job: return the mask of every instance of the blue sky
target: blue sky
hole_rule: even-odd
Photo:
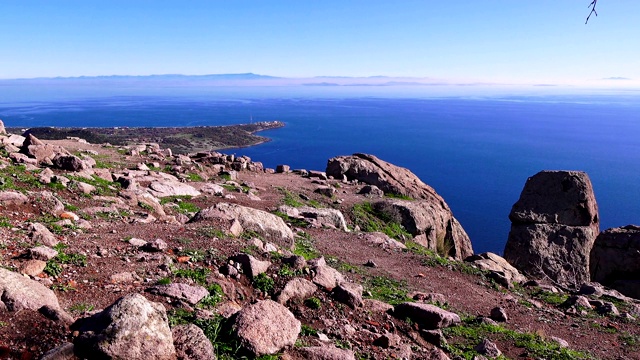
[[[111,75],[254,73],[288,77],[335,76],[369,76],[426,77],[448,81],[541,84],[574,84],[626,86],[640,84],[640,0],[599,0],[597,16],[584,25],[590,0],[526,0],[316,1],[226,1],[106,0],[102,1],[38,0],[26,1],[0,0],[0,79],[38,77]],[[632,80],[602,80],[610,77],[624,77]]]

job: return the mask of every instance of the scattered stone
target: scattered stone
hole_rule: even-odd
[[[5,205],[20,205],[25,204],[29,201],[28,197],[21,193],[13,191],[0,191],[0,204]]]
[[[130,283],[134,281],[135,277],[133,273],[129,272],[120,272],[122,273],[117,273],[110,276],[110,279],[111,283],[117,284],[122,283]]]
[[[45,306],[60,314],[60,318],[72,318],[62,310],[59,304],[55,293],[41,284],[17,273],[1,268],[0,269],[0,300],[4,305],[8,311],[19,311],[24,309],[28,309],[36,311]]]
[[[222,202],[206,209],[200,210],[189,222],[197,222],[209,219],[225,219],[229,221],[237,219],[242,227],[246,231],[254,231],[262,236],[266,239],[286,248],[292,248],[294,239],[294,234],[281,218],[268,212],[236,204],[226,203]]]
[[[336,300],[345,304],[351,308],[354,309],[362,306],[363,302],[362,296],[363,290],[362,285],[351,283],[343,282],[333,289],[333,296]]]
[[[276,166],[275,172],[278,173],[286,173],[290,172],[290,166],[288,165],[280,164]]]
[[[517,268],[531,276],[541,278],[548,277],[552,280],[566,286],[575,287],[590,279],[589,268],[590,252],[599,230],[598,209],[590,180],[586,173],[577,171],[542,171],[527,180],[519,199],[514,205],[509,216],[512,223],[511,229],[504,253],[504,258]]]
[[[66,342],[50,350],[43,355],[39,360],[73,360],[77,359],[74,353],[74,347],[73,343]]]
[[[175,359],[176,355],[171,331],[169,327],[165,308],[162,304],[151,302],[138,293],[124,296],[104,310],[90,317],[81,319],[75,322],[71,329],[80,332],[74,340],[75,352],[77,356],[85,358],[132,359]]]
[[[504,308],[500,307],[496,307],[492,309],[490,314],[490,318],[498,322],[507,322],[508,318],[508,317]]]
[[[364,238],[365,242],[374,246],[378,246],[384,249],[395,250],[402,250],[407,249],[406,245],[396,240],[391,238],[387,235],[383,233],[379,232],[368,233],[364,234]]]
[[[592,305],[590,304],[589,299],[583,296],[577,295],[571,295],[563,304],[562,302],[561,307],[567,308],[576,307],[576,308],[591,309]]]
[[[192,305],[194,305],[205,297],[209,295],[209,291],[204,287],[197,285],[190,285],[182,283],[170,283],[172,284],[161,285],[157,285],[147,289],[148,292],[159,295],[165,296],[184,301]]]
[[[424,329],[420,331],[420,334],[424,340],[436,346],[441,347],[448,343],[447,342],[446,339],[441,330],[438,329],[434,330],[428,330]]]
[[[230,258],[237,263],[241,264],[243,271],[249,278],[253,278],[257,276],[262,273],[265,273],[271,265],[271,262],[267,261],[263,261],[259,260],[252,256],[244,253],[240,253]]]
[[[450,359],[446,354],[445,352],[438,348],[432,348],[427,354],[426,359],[433,360],[450,360]]]
[[[20,273],[35,277],[36,276],[42,273],[46,266],[46,261],[38,260],[28,260],[19,265],[21,266],[19,268]]]
[[[510,264],[503,258],[496,254],[489,252],[474,255],[465,259],[465,261],[470,262],[481,270],[489,272],[489,277],[497,282],[501,285],[507,288],[512,288],[514,283],[522,283],[526,282],[526,277],[521,274],[517,269]]]
[[[569,343],[565,340],[561,338],[553,336],[552,335],[549,339],[554,342],[557,343],[560,348],[569,348]]]
[[[313,192],[330,198],[334,196],[336,192],[336,189],[332,187],[328,186],[318,186]]]
[[[307,266],[307,262],[305,258],[303,256],[293,255],[288,257],[284,257],[282,260],[283,264],[285,264],[289,266],[292,270],[299,270],[303,269]]]
[[[156,239],[154,240],[146,243],[142,246],[142,250],[150,252],[161,252],[165,251],[168,247],[167,243],[164,240],[160,239]]]
[[[315,274],[312,279],[315,284],[329,291],[344,282],[344,278],[342,274],[338,271],[330,267],[325,265],[326,266],[318,266],[314,268]]]
[[[503,354],[502,353],[494,343],[487,339],[485,339],[473,349],[479,353],[485,355],[491,358],[495,358],[500,356]]]
[[[365,266],[374,268],[378,266],[377,265],[372,259],[370,259],[363,265]]]
[[[241,225],[239,221],[236,219],[234,219],[228,233],[235,237],[239,237],[243,232],[244,230]]]
[[[201,328],[193,324],[187,324],[185,325],[177,325],[172,330],[172,335],[177,357],[178,360],[215,360],[216,358],[215,350],[211,342],[206,336]]]
[[[238,313],[232,327],[242,346],[257,357],[263,355],[276,353],[286,346],[293,346],[301,329],[301,324],[287,308],[271,300],[264,300],[245,307]]]
[[[407,302],[395,306],[393,314],[396,318],[403,319],[409,318],[413,321],[419,324],[426,329],[438,329],[451,326],[460,323],[461,321],[460,317],[456,314],[442,309],[433,305],[421,303],[411,303]]]
[[[31,240],[35,243],[40,243],[51,247],[57,245],[59,241],[56,236],[47,229],[47,227],[39,223],[33,223],[29,226],[30,236]]]
[[[137,247],[141,247],[146,245],[148,243],[145,240],[137,238],[132,238],[128,240],[129,244]]]
[[[385,348],[385,349],[398,346],[401,342],[401,338],[399,335],[387,332],[385,332],[385,333],[373,341],[373,344],[380,347]]]
[[[58,255],[57,251],[49,247],[45,246],[38,246],[29,250],[29,256],[33,259],[47,261],[53,258]]]
[[[393,306],[385,302],[373,299],[363,299],[362,309],[363,311],[367,311],[373,313],[387,313],[393,309]]]
[[[90,167],[78,157],[73,155],[63,155],[61,154],[54,157],[52,161],[54,166],[60,169],[72,172],[77,172],[88,169]]]
[[[284,305],[290,300],[303,300],[308,298],[312,296],[317,290],[317,286],[310,281],[303,278],[294,278],[288,282],[280,293],[277,298],[277,302]]]
[[[173,196],[191,196],[196,197],[202,194],[192,186],[187,184],[176,181],[154,181],[149,186],[149,192],[153,195],[159,198]]]
[[[384,192],[376,186],[374,185],[366,185],[357,193],[363,195],[366,197],[371,198],[383,198],[384,196]]]

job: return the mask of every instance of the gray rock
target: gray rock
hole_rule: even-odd
[[[333,297],[338,301],[347,305],[353,309],[363,306],[363,301],[362,297],[363,289],[362,285],[351,283],[343,282],[333,289]]]
[[[448,343],[447,342],[446,339],[441,330],[428,330],[424,329],[420,331],[420,336],[428,342],[436,346],[441,347]]]
[[[338,209],[320,208],[316,208],[305,206],[297,208],[282,206],[278,210],[293,217],[301,217],[305,219],[318,224],[318,226],[327,225],[334,227],[343,231],[349,231],[343,214]]]
[[[317,286],[310,281],[303,278],[294,278],[288,282],[280,293],[277,298],[277,302],[284,305],[290,300],[303,300],[312,296],[317,290]]]
[[[137,238],[132,238],[128,240],[129,244],[133,246],[139,247],[143,246],[147,244],[147,241]]]
[[[498,322],[505,322],[509,319],[508,318],[507,314],[504,308],[500,307],[496,307],[491,310],[490,314],[490,318]]]
[[[482,342],[477,345],[474,349],[475,350],[479,353],[487,356],[491,358],[493,358],[498,357],[502,355],[502,353],[494,343],[487,339],[484,339]]]
[[[433,360],[450,360],[450,359],[446,354],[445,352],[438,348],[432,348],[427,354],[426,359]]]
[[[232,256],[232,259],[242,265],[243,272],[250,278],[253,278],[257,276],[262,273],[265,273],[271,265],[271,262],[267,261],[261,261],[250,255],[242,253]]]
[[[264,300],[245,307],[238,313],[232,327],[242,346],[257,357],[262,355],[271,354],[278,352],[285,347],[294,345],[295,342],[301,329],[301,324],[287,308],[271,300]]]
[[[290,166],[288,165],[280,164],[276,166],[275,172],[278,173],[286,173],[290,172]]]
[[[77,172],[91,168],[86,163],[78,157],[73,155],[67,155],[59,154],[53,158],[53,165],[60,169],[73,172]]]
[[[442,256],[454,258],[458,260],[462,260],[473,254],[471,242],[468,236],[439,195],[435,194],[433,199],[425,200],[413,200],[387,199],[374,203],[375,209],[400,223],[408,232],[417,237],[421,237],[425,240],[420,244]]]
[[[168,246],[166,242],[164,240],[160,239],[156,239],[148,242],[141,248],[145,251],[152,252],[161,252],[166,250]]]
[[[575,287],[590,279],[589,268],[589,258],[591,249],[599,230],[599,222],[595,198],[590,180],[586,173],[575,171],[542,171],[527,180],[519,199],[514,205],[510,214],[512,224],[504,254],[506,260],[524,273],[537,278],[548,278],[564,286]]]
[[[604,285],[615,289],[628,296],[640,299],[640,226],[632,225],[628,225],[623,227],[608,229],[599,234],[596,239],[590,255],[590,265],[591,279]]]
[[[19,269],[20,273],[35,277],[35,276],[39,275],[43,271],[46,266],[46,261],[38,260],[28,260],[19,265]]]
[[[315,193],[328,197],[332,197],[335,195],[336,191],[336,189],[332,187],[328,186],[320,186],[315,189],[314,188],[314,193]]]
[[[9,311],[19,311],[24,309],[28,309],[36,311],[43,307],[47,307],[60,314],[58,317],[64,319],[72,318],[62,310],[54,292],[37,282],[12,271],[0,268],[0,300]]]
[[[43,244],[47,246],[53,246],[57,245],[59,241],[56,236],[52,233],[43,225],[39,223],[32,223],[29,227],[31,241],[35,243],[39,243]]]
[[[373,344],[380,347],[387,349],[387,348],[396,347],[400,344],[402,340],[400,336],[396,334],[386,332],[372,342],[374,343]]]
[[[5,127],[5,126],[2,120],[0,120],[0,135],[7,135],[7,133]]]
[[[313,283],[327,290],[331,290],[337,286],[344,282],[344,278],[340,272],[330,267],[325,265],[326,266],[318,266],[314,268],[315,274],[312,279]]]
[[[77,359],[74,353],[74,347],[73,343],[64,343],[52,349],[45,353],[39,360],[73,360]]]
[[[151,293],[163,296],[167,296],[176,299],[184,301],[192,305],[196,304],[205,297],[209,295],[208,289],[198,285],[190,285],[182,283],[170,283],[172,284],[161,285],[157,285],[147,289]]]
[[[172,330],[172,334],[177,357],[178,360],[215,360],[217,359],[213,345],[203,332],[198,326],[191,324],[185,325],[177,325]]]
[[[21,193],[13,191],[0,191],[0,204],[5,205],[19,205],[26,204],[29,200],[27,196],[26,196]]]
[[[199,196],[201,193],[192,186],[187,184],[176,181],[156,181],[149,184],[150,193],[158,198],[172,196]]]
[[[442,309],[433,305],[421,303],[411,303],[407,302],[398,305],[394,308],[393,315],[400,319],[404,319],[409,318],[413,321],[419,324],[426,329],[438,329],[448,327],[460,323],[461,321],[460,317],[456,314]]]
[[[465,261],[470,262],[480,269],[489,272],[489,276],[503,286],[509,288],[513,287],[513,283],[524,283],[527,279],[519,271],[500,256],[490,252],[487,252],[469,257]]]
[[[49,247],[45,246],[38,246],[29,250],[29,256],[33,259],[47,261],[53,258],[58,255],[57,251]]]
[[[395,250],[400,250],[407,249],[406,245],[396,240],[391,238],[387,235],[383,233],[379,232],[374,232],[372,233],[368,233],[364,235],[364,239],[368,244],[386,249]]]
[[[230,221],[237,219],[244,230],[255,231],[269,241],[286,248],[292,248],[294,239],[294,234],[281,218],[268,212],[236,204],[224,203],[218,203],[218,204],[198,212],[189,222],[195,222],[204,221],[208,219],[224,219]]]
[[[176,353],[173,343],[173,337],[169,326],[165,308],[162,304],[151,302],[139,294],[129,294],[120,299],[103,311],[88,318],[81,319],[72,325],[72,330],[79,331],[79,336],[74,339],[75,351],[77,356],[87,358],[122,359],[176,359]]]
[[[363,195],[366,197],[373,198],[380,198],[384,197],[384,192],[376,186],[374,185],[366,185],[357,193]]]

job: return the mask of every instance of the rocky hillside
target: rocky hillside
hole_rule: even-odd
[[[544,275],[528,279],[501,257],[491,253],[473,254],[472,243],[442,197],[410,172],[367,154],[330,158],[326,171],[291,170],[285,165],[269,170],[253,159],[208,152],[174,155],[154,143],[118,147],[90,144],[78,139],[42,141],[31,135],[26,138],[14,134],[0,137],[0,357],[10,359],[461,359],[640,359],[639,306],[636,301],[593,282],[569,287]],[[598,260],[599,272],[616,272]],[[511,216],[519,221],[528,217]]]

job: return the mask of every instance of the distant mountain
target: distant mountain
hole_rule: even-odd
[[[248,73],[239,73],[237,74],[217,74],[195,75],[172,74],[146,75],[114,75],[92,76],[64,77],[45,77],[33,78],[9,79],[7,80],[30,81],[66,80],[68,81],[85,80],[114,80],[118,81],[143,80],[256,80],[283,79],[278,77]]]

